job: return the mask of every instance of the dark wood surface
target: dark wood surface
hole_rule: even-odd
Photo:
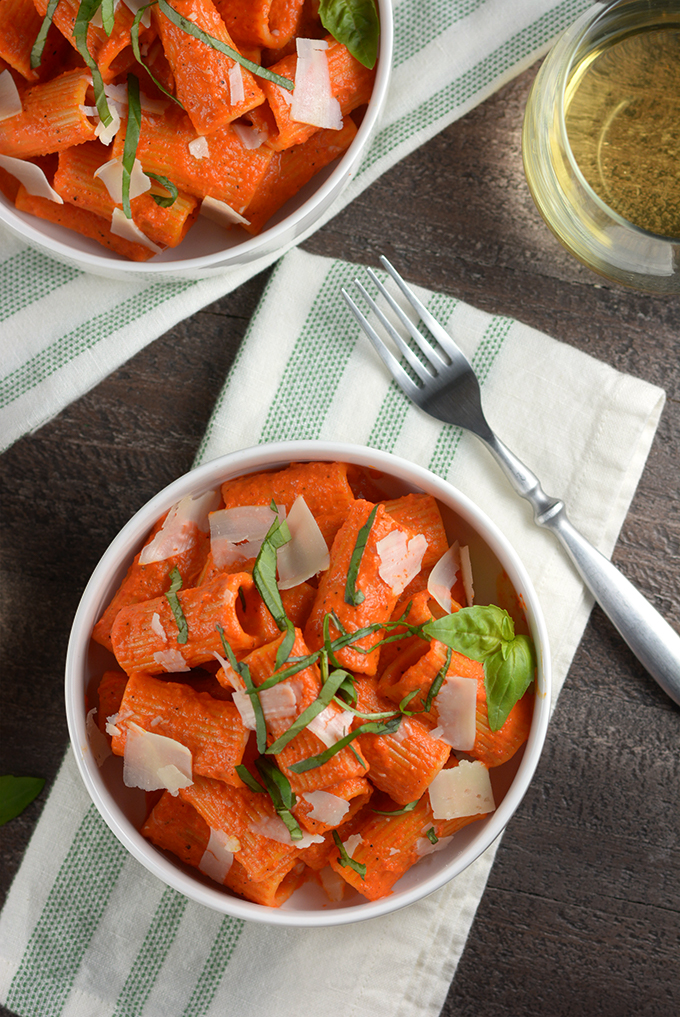
[[[680,712],[646,675],[601,612],[595,610],[562,692],[535,781],[504,837],[443,1014],[447,1017],[598,1015],[668,1017],[680,1012],[678,795]],[[616,563],[680,629],[680,499],[678,465],[680,449],[680,300],[635,294],[605,282],[574,261],[553,239],[533,206],[523,178],[520,147],[522,113],[535,67],[399,165],[304,245],[309,251],[372,264],[384,250],[410,280],[446,291],[490,312],[512,315],[621,369],[665,387],[668,400],[653,449],[614,555]],[[19,440],[0,460],[2,512],[2,638],[0,771],[47,776],[47,789],[23,815],[0,829],[2,895],[16,871],[68,741],[62,698],[63,663],[70,624],[88,575],[119,528],[153,493],[190,467],[220,387],[266,282],[266,273],[171,330],[34,435]]]

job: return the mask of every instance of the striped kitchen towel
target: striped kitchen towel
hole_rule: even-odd
[[[300,1009],[329,1017],[435,1017],[441,1009],[492,865],[495,845],[451,883],[403,912],[355,925],[313,930],[270,927],[219,915],[183,898],[145,871],[114,838],[87,797],[69,751],[0,918],[0,1000],[22,1017],[263,1017],[288,1017]],[[512,542],[532,578],[546,618],[554,666],[553,687],[557,696],[593,604],[554,538],[534,525],[528,505],[514,494],[492,459],[472,436],[425,416],[398,391],[344,304],[340,292],[360,271],[358,267],[292,250],[276,266],[219,398],[197,459],[200,463],[232,450],[271,440],[317,439],[348,441],[389,451],[427,467],[456,485],[491,516]],[[664,393],[513,320],[480,312],[450,297],[419,290],[422,299],[462,345],[480,377],[488,418],[511,448],[535,470],[549,493],[567,498],[573,522],[606,554],[612,550],[644,465],[664,402]]]
[[[0,451],[26,433],[40,426],[118,367],[140,349],[177,323],[235,288],[275,261],[274,255],[202,281],[162,282],[124,282],[92,277],[29,248],[0,227]],[[534,61],[589,4],[587,0],[433,0],[394,0],[395,37],[393,78],[380,128],[347,190],[325,218],[337,212],[398,161],[457,119]]]

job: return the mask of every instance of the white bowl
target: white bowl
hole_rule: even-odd
[[[393,12],[390,0],[377,0],[381,26],[376,76],[372,94],[356,136],[343,156],[322,170],[294,197],[281,208],[259,235],[250,237],[239,229],[226,231],[201,215],[179,246],[165,251],[148,262],[129,262],[90,239],[65,228],[19,211],[0,191],[0,222],[21,239],[61,262],[85,272],[110,278],[143,281],[173,281],[183,279],[201,279],[279,252],[314,228],[354,175],[369,142],[372,138],[386,98],[391,71],[393,44]]]
[[[148,870],[185,896],[224,914],[274,925],[306,927],[339,925],[388,914],[428,895],[459,874],[497,838],[516,810],[533,776],[545,738],[549,718],[550,664],[546,628],[536,596],[522,562],[501,532],[467,497],[427,470],[392,455],[360,446],[322,442],[302,441],[263,445],[239,451],[204,464],[169,485],[135,514],[110,545],[88,582],[75,617],[67,654],[65,688],[69,732],[80,773],[94,803],[116,837]],[[120,583],[131,560],[141,546],[153,523],[183,496],[207,491],[229,478],[297,462],[319,460],[348,462],[381,471],[387,496],[413,490],[431,493],[439,502],[447,530],[470,547],[477,603],[496,603],[499,582],[510,583],[523,610],[537,651],[538,664],[534,713],[528,741],[510,761],[490,771],[497,807],[494,813],[460,830],[446,848],[422,859],[396,883],[392,895],[372,903],[357,894],[336,904],[329,903],[321,889],[307,882],[279,909],[244,901],[155,847],[137,831],[145,817],[145,792],[123,786],[121,758],[111,756],[99,768],[87,743],[85,702],[88,689],[114,661],[112,655],[91,640],[92,628]]]

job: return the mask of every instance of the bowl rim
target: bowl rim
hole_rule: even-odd
[[[65,668],[65,703],[69,735],[80,775],[95,806],[115,836],[146,869],[191,900],[232,917],[283,927],[332,927],[387,915],[426,897],[457,876],[493,843],[508,823],[525,794],[536,770],[547,732],[550,710],[550,653],[547,630],[538,598],[522,561],[500,529],[467,495],[426,469],[393,454],[350,443],[302,440],[263,444],[237,450],[207,462],[178,477],[145,503],[120,530],[100,559],[81,596],[69,638]],[[187,493],[201,494],[225,478],[296,462],[317,461],[344,461],[389,472],[411,487],[432,493],[469,521],[501,563],[514,589],[518,588],[537,651],[536,700],[530,734],[518,770],[497,809],[479,826],[479,833],[459,856],[412,888],[375,901],[368,901],[333,910],[290,911],[253,903],[205,885],[184,873],[139,834],[116,801],[110,798],[91,751],[87,750],[86,714],[80,670],[86,662],[92,628],[99,611],[98,591],[110,583],[111,569],[117,569],[148,532],[152,523],[169,507]]]
[[[0,222],[27,243],[63,261],[78,265],[85,272],[104,275],[111,273],[138,278],[144,276],[151,280],[189,272],[226,270],[244,265],[275,251],[282,253],[286,244],[299,241],[300,237],[313,224],[304,221],[319,207],[322,215],[353,174],[363,154],[383,110],[391,77],[394,40],[393,10],[390,0],[377,0],[380,16],[380,33],[376,75],[371,96],[356,135],[345,153],[331,165],[330,171],[319,187],[295,209],[273,225],[254,236],[210,254],[166,261],[133,262],[120,258],[113,252],[92,252],[73,247],[63,239],[46,234],[43,229],[56,224],[46,223],[42,230],[34,222],[34,217],[23,217],[0,192]]]

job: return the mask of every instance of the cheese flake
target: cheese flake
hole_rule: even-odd
[[[430,732],[432,736],[438,738],[458,751],[470,751],[474,746],[476,735],[476,709],[478,685],[476,679],[453,675],[446,677],[434,701],[438,716],[438,727]]]
[[[17,179],[25,188],[28,193],[34,196],[45,198],[59,204],[64,204],[63,199],[50,185],[44,172],[39,166],[28,161],[5,155],[0,155],[0,166]]]
[[[241,103],[245,100],[245,94],[242,70],[240,64],[235,63],[230,69],[228,75],[228,80],[230,92],[230,102],[232,106]]]
[[[112,233],[131,242],[139,244],[149,249],[158,254],[162,253],[162,249],[147,237],[136,225],[133,220],[126,217],[122,209],[116,207],[113,211],[110,227]]]
[[[285,823],[277,816],[262,818],[250,825],[251,831],[259,835],[282,844],[294,846],[299,849],[303,849],[312,845],[324,843],[324,836],[304,832],[302,838],[294,841]]]
[[[208,844],[198,866],[199,870],[222,885],[232,865],[235,853],[242,848],[239,840],[221,830],[211,829]]]
[[[293,723],[297,715],[297,697],[294,682],[282,682],[258,693],[261,706],[267,724],[275,724],[279,722]],[[233,695],[233,701],[238,710],[244,725],[248,730],[256,730],[256,719],[251,696],[246,691],[235,691]]]
[[[192,785],[192,758],[190,750],[180,742],[166,736],[147,731],[131,720],[127,725],[127,729],[124,752],[124,765],[123,780],[126,786],[142,788],[147,791],[166,789],[175,797],[180,789]]]
[[[188,143],[188,150],[194,159],[201,160],[210,156],[209,145],[206,136],[199,136]]]
[[[86,729],[89,747],[96,762],[98,767],[101,767],[103,763],[111,754],[111,750],[108,742],[105,736],[99,728],[95,720],[96,708],[92,708],[88,713],[86,717]]]
[[[203,198],[200,208],[200,214],[221,226],[229,229],[232,225],[239,224],[249,225],[249,221],[225,202],[208,195]]]
[[[193,547],[196,541],[196,528],[205,533],[209,530],[209,514],[219,502],[219,494],[215,491],[210,491],[197,497],[187,496],[170,509],[161,528],[149,543],[145,545],[140,554],[139,562],[143,565],[173,557]]]
[[[418,534],[408,540],[403,530],[394,530],[376,543],[376,550],[380,560],[378,571],[381,578],[391,589],[394,595],[399,596],[421,569],[422,560],[428,545],[424,535]]]
[[[333,704],[330,704],[307,724],[307,728],[329,749],[343,737],[350,732],[354,714],[348,711],[342,711]]]
[[[286,520],[291,534],[291,540],[281,546],[277,552],[278,585],[280,590],[289,589],[294,587],[328,568],[330,564],[330,554],[324,537],[312,513],[303,497],[298,496],[292,506]]]
[[[441,850],[447,847],[452,841],[452,836],[444,837],[439,839],[433,844],[427,836],[423,836],[417,840],[414,846],[417,857],[423,857]]]
[[[309,124],[319,128],[340,130],[342,126],[342,115],[339,102],[332,94],[331,82],[326,51],[329,46],[325,40],[297,38],[296,45],[298,58],[296,67],[295,82],[290,110],[291,117],[294,121]]]
[[[446,820],[486,814],[495,810],[494,797],[487,767],[481,762],[461,760],[457,766],[441,770],[429,785],[428,792],[434,818]]]
[[[177,648],[169,648],[163,650],[157,651],[152,654],[153,660],[162,667],[165,672],[173,673],[186,672],[191,670],[181,653]]]
[[[346,800],[323,789],[303,793],[302,798],[312,806],[312,810],[308,814],[308,818],[333,827],[340,825],[350,808],[350,803]]]
[[[238,561],[256,557],[264,539],[276,516],[268,505],[240,506],[212,512],[209,518],[209,523],[211,538],[211,551],[216,567],[222,569]],[[285,517],[285,507],[278,506],[278,515],[281,519]]]
[[[0,121],[8,119],[21,113],[23,108],[21,98],[17,86],[11,73],[7,68],[0,73]]]

